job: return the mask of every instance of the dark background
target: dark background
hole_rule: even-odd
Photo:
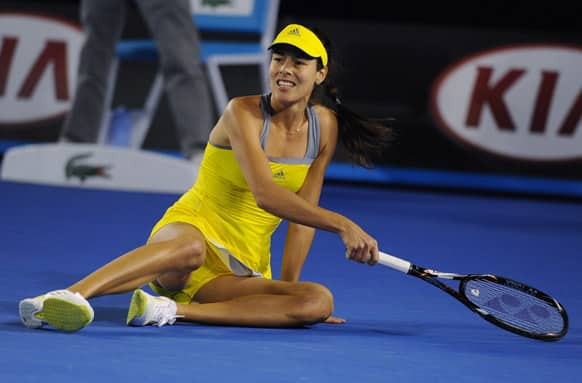
[[[357,20],[375,22],[388,22],[457,27],[508,28],[542,30],[580,31],[582,6],[580,2],[550,1],[502,1],[504,0],[451,2],[441,1],[434,2],[420,1],[349,1],[345,0],[316,2],[308,0],[288,1],[282,0],[280,16],[288,16],[346,20]]]
[[[537,1],[479,0],[456,2],[399,1],[401,2],[368,0],[362,1],[340,0],[317,1],[309,0],[280,0],[279,20],[289,17],[380,22],[389,22],[414,24],[495,28],[509,28],[543,30],[580,31],[582,6],[580,2],[572,1]],[[17,9],[40,10],[44,12],[76,18],[79,0],[2,0],[0,6],[6,9]]]

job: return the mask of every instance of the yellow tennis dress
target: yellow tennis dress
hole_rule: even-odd
[[[192,272],[186,287],[180,292],[170,292],[153,283],[149,285],[159,294],[167,296],[181,303],[189,303],[200,288],[213,279],[222,275],[250,276],[271,278],[270,254],[271,236],[281,222],[280,218],[258,207],[241,170],[230,147],[220,147],[209,143],[206,148],[195,184],[171,206],[153,228],[150,236],[165,225],[175,222],[185,222],[197,227],[205,235],[207,252],[204,264],[198,269]],[[309,138],[305,158],[268,158],[274,182],[294,192],[298,191],[302,186],[308,171],[319,150],[319,123],[315,111],[310,106],[307,111],[309,124],[308,129]],[[264,150],[269,132],[269,95],[263,95],[261,104],[264,118],[261,143]]]

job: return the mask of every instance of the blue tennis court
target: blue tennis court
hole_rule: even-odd
[[[304,329],[263,329],[182,324],[163,327],[126,328],[125,319],[130,293],[94,299],[95,323],[77,333],[67,334],[48,329],[30,330],[19,324],[18,300],[65,287],[109,260],[144,242],[152,226],[176,195],[101,191],[0,182],[1,248],[0,288],[3,294],[0,300],[0,379],[3,383],[22,382],[227,382],[467,382],[574,382],[582,380],[581,274],[582,260],[582,206],[580,202],[453,194],[332,184],[325,187],[321,205],[337,210],[353,218],[378,239],[382,250],[424,266],[459,273],[495,273],[528,283],[558,298],[568,311],[571,331],[559,342],[547,343],[520,337],[485,322],[449,296],[423,282],[381,266],[371,267],[345,261],[341,241],[335,235],[318,231],[301,279],[322,282],[335,293],[336,315],[348,319],[345,325],[320,324]],[[284,231],[279,229],[273,244],[273,270],[278,274]]]

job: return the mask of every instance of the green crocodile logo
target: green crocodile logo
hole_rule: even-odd
[[[110,176],[106,171],[112,166],[108,165],[90,165],[82,162],[86,159],[92,156],[92,153],[84,153],[75,155],[68,160],[65,167],[65,174],[67,179],[75,177],[79,178],[82,183],[88,178],[93,177],[97,177],[110,178]]]

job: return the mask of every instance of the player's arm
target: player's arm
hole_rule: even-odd
[[[305,200],[314,205],[318,205],[324,180],[326,170],[334,155],[337,141],[337,122],[329,110],[317,108],[320,122],[320,150],[317,157],[312,164],[301,188],[297,194]],[[281,268],[280,279],[287,281],[295,281],[299,280],[300,274],[314,237],[315,229],[311,227],[291,222],[289,221],[284,250],[282,266]]]

